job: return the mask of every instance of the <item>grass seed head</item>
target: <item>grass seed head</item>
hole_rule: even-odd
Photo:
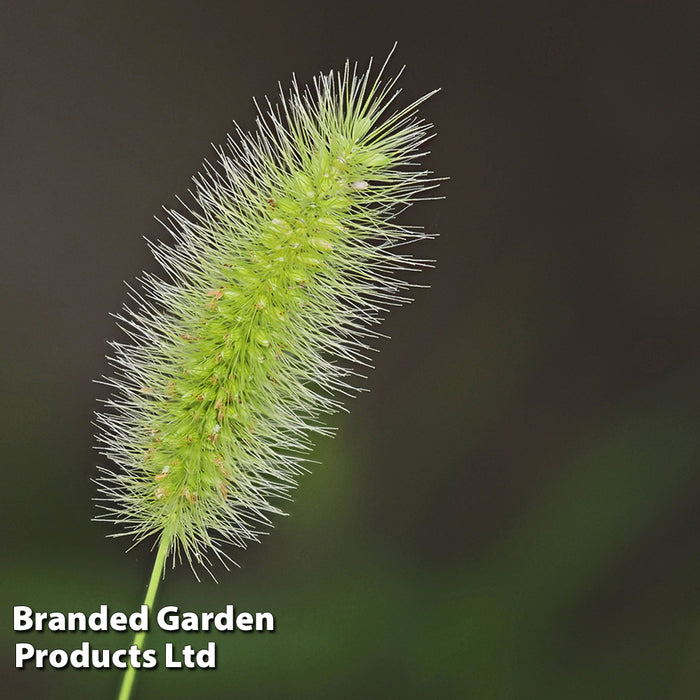
[[[223,561],[225,544],[244,546],[271,526],[270,516],[281,512],[277,504],[289,496],[315,433],[325,433],[322,417],[340,408],[339,397],[354,395],[358,387],[357,367],[366,365],[375,327],[390,307],[407,301],[404,274],[425,264],[404,252],[403,244],[426,237],[422,231],[399,224],[395,216],[437,184],[417,163],[431,127],[418,117],[417,108],[430,94],[399,110],[394,107],[398,77],[386,79],[385,64],[374,78],[370,67],[361,75],[347,62],[341,71],[320,75],[304,90],[294,81],[277,105],[260,109],[255,133],[237,130],[217,152],[218,160],[194,178],[193,203],[185,213],[170,210],[164,223],[175,243],[151,245],[165,276],[145,275],[118,320],[130,339],[113,345],[111,395],[98,419],[100,448],[116,466],[101,469],[99,480],[101,519],[118,525],[121,533],[139,541],[149,537],[166,538],[172,557],[208,567],[212,553]]]

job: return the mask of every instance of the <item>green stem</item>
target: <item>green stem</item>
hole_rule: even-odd
[[[170,538],[162,535],[144,601],[144,604],[148,606],[149,622],[150,620],[150,614],[162,575],[165,562],[169,548]],[[117,700],[129,700],[134,682],[136,669],[130,662],[128,668],[125,673]],[[146,630],[136,633],[133,643],[141,651],[147,634]]]

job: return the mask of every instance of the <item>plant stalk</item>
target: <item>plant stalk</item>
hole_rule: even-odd
[[[164,535],[161,539],[148,586],[145,596],[144,603],[148,608],[148,615],[150,621],[150,615],[162,575],[165,562],[170,543],[170,539]],[[117,700],[129,700],[134,682],[136,670],[130,661],[128,667],[124,675]],[[135,645],[140,652],[142,648],[148,631],[140,631],[135,636],[132,645]]]

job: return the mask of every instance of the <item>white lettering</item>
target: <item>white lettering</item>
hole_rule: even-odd
[[[148,631],[148,606],[144,604],[140,606],[140,611],[132,613],[129,617],[129,626],[132,631]]]
[[[110,623],[111,629],[118,632],[122,632],[126,631],[127,625],[127,614],[120,612],[114,612],[110,618]],[[99,628],[93,627],[92,622],[92,617],[91,615],[90,622],[91,629],[95,630]],[[106,618],[105,620],[105,630],[106,628]]]
[[[147,669],[155,668],[157,664],[156,652],[152,649],[148,649],[143,651],[142,658],[142,668]]]
[[[234,623],[234,607],[231,605],[227,605],[225,611],[220,613],[215,617],[214,622],[216,629],[221,632],[234,631],[235,628]]]
[[[106,605],[101,605],[99,611],[91,614],[88,619],[88,623],[91,630],[96,631],[108,631],[108,620],[107,615],[108,609]]]
[[[265,612],[261,613],[256,613],[255,617],[256,621],[255,626],[256,631],[274,631],[274,619],[273,615],[269,612]],[[265,623],[263,626],[263,620]]]
[[[128,664],[122,660],[126,654],[126,650],[121,649],[114,652],[112,658],[112,662],[115,667],[123,669],[127,668]]]
[[[178,610],[177,606],[166,606],[160,610],[157,616],[157,623],[160,628],[165,631],[178,631],[179,627],[179,621],[177,616]]]
[[[181,629],[184,631],[199,631],[199,621],[197,615],[193,612],[186,612],[182,614]]]
[[[90,646],[88,642],[83,642],[80,648],[73,651],[70,655],[70,663],[73,668],[90,668]]]
[[[30,630],[33,628],[32,609],[27,606],[14,606],[14,631],[19,632]]]
[[[63,668],[67,665],[69,660],[69,656],[67,652],[61,649],[56,649],[51,652],[49,656],[49,661],[52,667],[57,668]]]
[[[16,646],[16,668],[24,668],[24,662],[27,661],[33,657],[35,652],[34,648],[31,644],[27,643],[17,643]]]
[[[198,668],[216,668],[216,647],[214,642],[209,642],[206,649],[202,649],[197,653],[196,662]]]
[[[165,668],[182,668],[182,663],[174,660],[173,649],[173,643],[166,643],[165,648]]]
[[[252,631],[253,617],[250,613],[246,612],[241,612],[236,618],[236,625],[238,629],[244,632]]]

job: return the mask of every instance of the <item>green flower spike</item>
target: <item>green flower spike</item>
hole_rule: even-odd
[[[194,178],[194,204],[185,214],[170,210],[165,224],[176,243],[150,245],[167,276],[164,280],[147,273],[118,320],[131,341],[113,344],[115,376],[105,380],[115,391],[98,418],[101,452],[118,466],[100,471],[101,519],[113,523],[137,542],[155,536],[158,551],[146,602],[151,606],[167,558],[209,568],[212,554],[226,565],[225,545],[244,546],[271,526],[270,516],[281,512],[275,502],[289,497],[315,434],[328,432],[319,419],[342,408],[336,397],[357,393],[358,366],[368,366],[369,343],[379,335],[373,329],[390,307],[410,301],[400,294],[412,286],[400,276],[428,264],[401,251],[404,244],[428,237],[423,231],[396,223],[396,216],[438,183],[416,164],[431,127],[416,116],[417,107],[434,92],[397,111],[392,111],[398,77],[384,81],[386,62],[375,79],[346,63],[342,71],[319,76],[303,91],[294,81],[288,95],[259,115],[255,134],[238,130],[217,153],[219,162]],[[134,673],[129,669],[120,698],[128,697]]]

